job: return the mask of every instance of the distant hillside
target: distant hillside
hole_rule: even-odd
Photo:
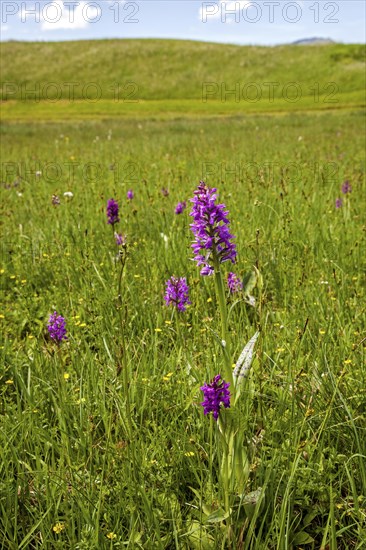
[[[294,45],[315,45],[334,44],[334,42],[332,39],[326,38],[313,37],[311,38],[301,39],[293,42]]]
[[[291,95],[295,89],[290,83],[296,83],[302,94],[310,96],[315,93],[332,94],[336,88],[338,94],[363,91],[365,84],[365,47],[361,45],[343,45],[337,44],[315,45],[311,48],[300,48],[295,45],[272,47],[251,47],[189,41],[147,39],[137,40],[114,40],[38,43],[7,42],[1,44],[2,68],[2,99],[9,99],[75,99],[125,99],[131,101],[138,99],[202,99],[202,89],[209,98],[235,101],[237,93],[246,94],[254,101],[261,95],[272,93],[275,98],[283,97],[284,90]]]

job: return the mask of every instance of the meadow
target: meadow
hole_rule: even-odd
[[[272,112],[262,103],[244,113],[233,100],[225,112],[215,113],[215,103],[203,114],[201,95],[190,96],[192,108],[167,109],[167,116],[150,102],[162,99],[158,92],[135,104],[114,115],[106,108],[94,117],[98,104],[75,103],[75,117],[65,114],[68,105],[15,98],[3,102],[2,147],[2,232],[1,277],[3,294],[0,387],[1,440],[0,477],[0,541],[2,549],[217,549],[363,549],[366,538],[366,447],[365,294],[366,248],[365,121],[358,77],[353,78],[335,109],[309,101],[296,109],[285,101]],[[224,348],[221,343],[221,307],[213,276],[203,277],[193,259],[190,202],[201,179],[218,190],[219,202],[225,203],[238,254],[236,263],[221,263],[233,363],[249,339],[259,330],[249,375],[243,380],[239,402],[220,410],[220,419],[235,428],[246,456],[243,487],[227,491],[222,482],[223,445],[218,422],[203,413],[201,387],[223,371]],[[191,304],[182,312],[164,302],[166,282],[171,276],[186,277]],[[55,310],[66,319],[67,339],[58,344],[50,338],[46,325]],[[230,271],[246,282],[248,291],[230,293],[225,281]],[[111,197],[118,201],[120,222],[113,226],[107,223],[106,206]],[[321,57],[338,52],[335,62],[343,59],[338,45],[316,49]],[[126,244],[117,247],[113,232],[122,233]],[[184,200],[188,207],[179,215],[174,208]],[[14,56],[14,70],[21,70],[21,55]],[[166,100],[182,100],[167,89]],[[355,94],[356,104],[346,94]]]

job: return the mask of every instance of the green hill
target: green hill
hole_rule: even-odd
[[[160,100],[195,100],[192,104],[193,110],[205,110],[205,103],[233,104],[231,108],[238,104],[249,111],[266,110],[337,108],[345,105],[358,106],[364,104],[365,72],[365,46],[331,44],[308,47],[293,45],[273,47],[241,46],[178,40],[136,39],[41,43],[7,42],[1,44],[2,68],[1,99],[6,100],[18,100],[33,103],[32,116],[44,108],[39,106],[38,102],[54,105],[53,112],[66,109],[64,102],[86,100],[89,113],[104,111],[114,116],[115,109],[111,103],[126,103],[124,111],[130,113],[139,111],[138,103],[153,100],[158,102],[155,111],[160,112],[159,104]],[[4,117],[23,112],[20,105],[3,105]],[[105,99],[109,103],[101,107]],[[97,110],[94,105],[99,102]]]

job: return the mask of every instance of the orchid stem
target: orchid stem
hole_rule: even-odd
[[[219,262],[217,258],[214,258],[214,270],[216,290],[217,292],[219,304],[221,320],[221,334],[225,364],[225,378],[231,385],[233,388],[232,361],[231,354],[230,337],[227,322],[227,311],[225,291],[222,274]]]

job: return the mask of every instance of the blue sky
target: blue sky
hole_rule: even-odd
[[[294,0],[246,0],[242,1],[152,0],[133,1],[125,0],[42,0],[38,1],[1,0],[1,40],[33,40],[52,41],[109,38],[175,38],[241,44],[276,45],[314,36],[327,38],[346,43],[365,43],[366,2],[362,0]]]

